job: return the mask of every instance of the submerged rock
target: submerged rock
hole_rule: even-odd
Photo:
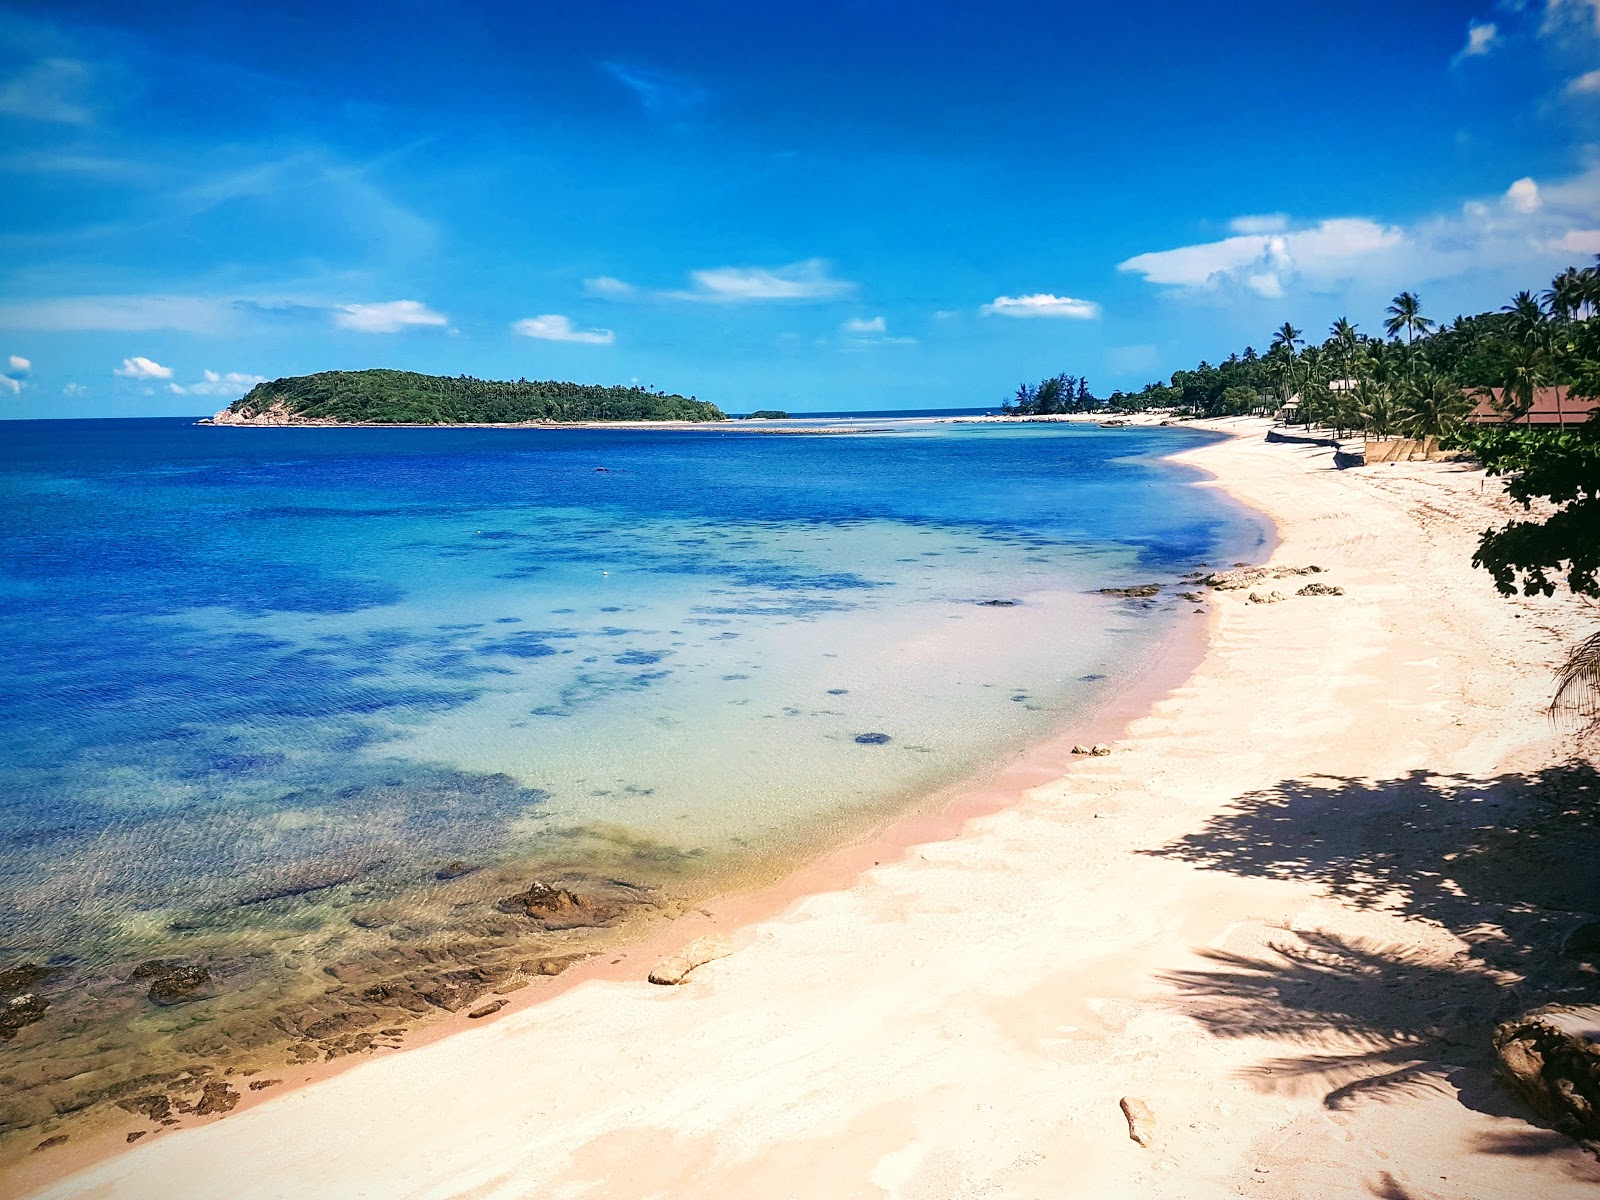
[[[54,974],[53,970],[33,963],[25,962],[0,971],[0,992],[23,992]]]
[[[1162,584],[1144,584],[1125,587],[1110,587],[1098,589],[1099,594],[1108,596],[1124,598],[1148,598],[1156,596],[1161,590]]]
[[[441,881],[448,881],[460,878],[472,873],[479,869],[475,866],[461,861],[456,861],[443,866],[434,873],[434,879]]]
[[[889,735],[877,732],[870,732],[857,735],[854,739],[856,743],[864,745],[876,745],[887,744],[892,740]]]
[[[25,993],[14,997],[0,1007],[0,1041],[11,1041],[19,1030],[42,1019],[49,1006],[48,1001],[34,993]]]
[[[1523,1101],[1567,1135],[1581,1139],[1600,1139],[1600,1006],[1547,1005],[1497,1027],[1492,1038],[1497,1057],[1497,1073]]]
[[[727,938],[720,935],[709,935],[695,940],[676,953],[660,960],[650,971],[648,978],[652,984],[665,985],[683,984],[695,969],[707,963],[727,956],[732,953],[732,947]]]
[[[523,892],[505,898],[499,902],[500,910],[530,917],[546,930],[555,930],[597,926],[611,923],[621,915],[621,907],[602,899],[543,882],[535,882]]]
[[[978,606],[995,607],[1012,607],[1019,606],[1021,602],[1014,599],[989,599],[976,602],[980,605]]]
[[[198,965],[182,966],[170,965],[168,970],[157,973],[148,991],[149,999],[160,1006],[169,1006],[206,997],[211,994],[212,978],[206,968]]]

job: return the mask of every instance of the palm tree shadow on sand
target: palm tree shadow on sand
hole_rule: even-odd
[[[1209,966],[1164,976],[1181,993],[1184,1011],[1223,1036],[1282,1037],[1320,1050],[1263,1062],[1251,1070],[1252,1081],[1271,1088],[1321,1090],[1327,1108],[1343,1108],[1359,1097],[1380,1100],[1445,1089],[1479,1112],[1526,1117],[1526,1112],[1491,1082],[1493,1025],[1538,1004],[1554,1001],[1592,1003],[1600,994],[1598,964],[1562,951],[1568,935],[1600,913],[1600,774],[1588,762],[1575,761],[1533,773],[1476,777],[1415,772],[1383,781],[1322,776],[1291,780],[1241,798],[1198,831],[1150,853],[1240,875],[1309,882],[1357,908],[1380,909],[1435,926],[1408,944],[1288,929],[1261,953],[1203,952]],[[1480,1146],[1489,1153],[1532,1156],[1571,1145],[1559,1135],[1530,1125],[1524,1134]],[[1465,946],[1438,937],[1441,929]]]

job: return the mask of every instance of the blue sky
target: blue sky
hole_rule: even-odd
[[[950,407],[995,404],[1020,381],[1059,371],[1086,375],[1101,395],[1268,338],[1284,319],[1319,333],[1343,313],[1374,333],[1389,296],[1412,288],[1435,318],[1487,309],[1600,251],[1600,0],[1303,6],[1016,3],[531,3],[471,6],[440,2],[243,5],[56,1],[0,8],[0,365],[0,417],[150,415],[214,411],[263,377],[372,365],[471,375],[644,383],[713,400],[728,410]]]

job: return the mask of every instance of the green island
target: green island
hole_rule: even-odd
[[[462,375],[451,378],[385,368],[354,371],[327,371],[263,382],[209,420],[213,424],[338,424],[427,425],[563,423],[602,421],[722,421],[727,417],[715,404],[639,386],[603,386],[554,381],[492,381]]]
[[[790,419],[790,415],[786,410],[762,409],[750,413],[745,419],[758,420],[773,420]]]

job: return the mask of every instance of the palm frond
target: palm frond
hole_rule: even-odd
[[[1600,715],[1600,632],[1596,632],[1573,647],[1557,673],[1557,687],[1549,707],[1550,716],[1554,718],[1563,712],[1571,712],[1582,720]]]

